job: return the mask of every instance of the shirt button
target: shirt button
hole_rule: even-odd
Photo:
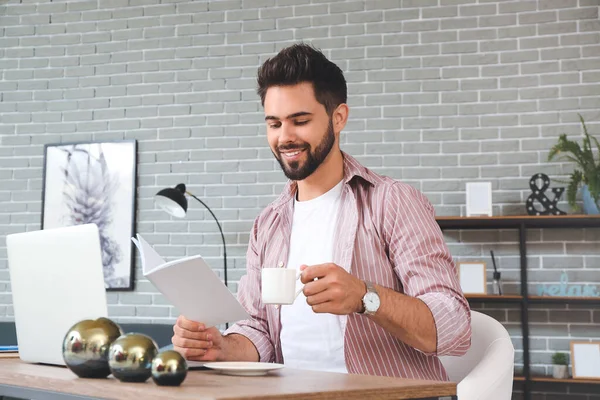
[[[284,265],[283,261],[281,261],[278,263],[278,267],[283,267]]]

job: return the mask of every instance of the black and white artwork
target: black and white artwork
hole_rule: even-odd
[[[96,224],[99,230],[105,283],[106,290],[132,290],[134,279],[134,258],[131,239],[135,233],[135,209],[137,150],[137,141],[58,144],[45,145],[44,173],[42,205],[42,229],[46,229],[92,223]]]

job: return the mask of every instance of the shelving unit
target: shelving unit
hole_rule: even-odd
[[[496,295],[466,295],[465,297],[470,301],[490,302],[507,303],[519,303],[523,300],[523,296],[517,295],[500,295],[502,296]]]
[[[577,379],[573,378],[561,379],[545,376],[530,376],[530,381],[533,382],[556,383],[559,384],[584,384],[586,385],[593,384],[591,385],[600,384],[600,380],[588,379]],[[516,381],[525,381],[525,376],[515,376],[514,379]]]
[[[519,304],[521,309],[521,325],[523,337],[523,376],[516,376],[514,380],[523,382],[525,400],[530,400],[530,382],[539,382],[565,384],[600,384],[600,381],[576,379],[556,379],[549,377],[531,376],[530,371],[529,336],[529,322],[528,318],[529,304],[573,303],[582,304],[600,304],[600,298],[591,297],[569,297],[531,296],[528,292],[526,234],[528,229],[591,228],[600,228],[600,216],[582,215],[561,215],[559,216],[509,216],[487,217],[437,217],[437,222],[442,230],[469,230],[514,229],[518,230],[519,238],[521,295],[472,295],[466,296],[469,301],[479,302],[512,303]]]

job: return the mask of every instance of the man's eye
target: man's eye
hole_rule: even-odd
[[[302,120],[304,121],[295,121],[295,125],[304,125],[308,123],[310,121],[306,120]]]
[[[267,125],[270,127],[268,128],[274,129],[279,128],[281,125],[281,123],[273,123],[275,124],[271,124]]]

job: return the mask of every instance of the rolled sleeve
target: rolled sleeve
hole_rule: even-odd
[[[243,335],[253,343],[258,353],[261,362],[273,362],[274,358],[274,347],[270,338],[269,327],[266,307],[262,304],[260,296],[260,258],[257,252],[257,232],[258,218],[254,223],[253,230],[251,235],[246,258],[246,264],[247,274],[241,278],[238,287],[238,300],[252,318],[240,321],[230,327],[223,335],[238,334]]]
[[[469,349],[471,336],[470,307],[461,290],[454,262],[446,245],[440,228],[435,219],[433,207],[422,193],[407,185],[398,183],[392,186],[388,197],[394,205],[388,208],[387,223],[386,222],[390,258],[394,264],[394,268],[406,295],[417,298],[424,302],[431,311],[435,324],[437,340],[436,352],[427,354],[440,356],[444,355],[461,356]]]
[[[433,316],[436,328],[437,338],[437,350],[434,354],[440,356],[452,355],[453,356],[459,356],[465,354],[470,346],[470,338],[471,334],[470,323],[470,313],[465,311],[464,305],[459,301],[453,297],[443,293],[427,293],[417,297],[427,305]]]

